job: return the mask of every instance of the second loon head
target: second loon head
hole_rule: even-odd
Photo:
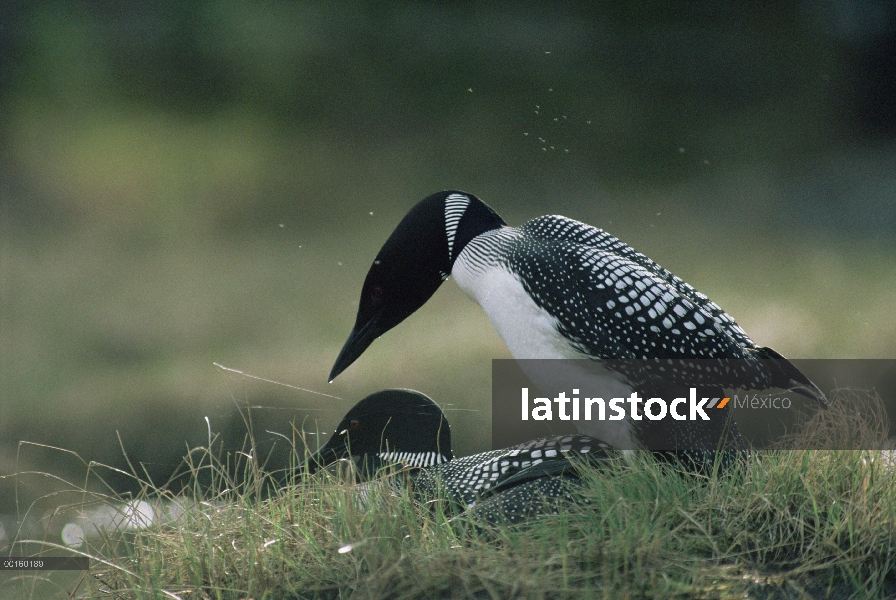
[[[386,464],[403,463],[411,467],[427,467],[452,460],[453,454],[449,422],[440,407],[429,397],[413,390],[397,389],[388,389],[370,395],[361,400],[345,415],[328,441],[309,457],[306,464],[310,473],[342,459],[356,458],[363,471],[370,474]]]
[[[435,193],[419,202],[402,220],[382,247],[374,260],[363,285],[355,324],[329,375],[330,382],[355,361],[375,339],[400,323],[424,304],[435,292],[450,273],[456,258],[470,240],[483,233],[504,226],[505,222],[495,211],[471,194],[453,190]]]

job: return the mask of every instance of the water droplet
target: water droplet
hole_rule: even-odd
[[[85,535],[83,529],[78,525],[74,523],[68,523],[62,528],[61,536],[62,540],[67,546],[75,548],[80,547],[84,542]]]

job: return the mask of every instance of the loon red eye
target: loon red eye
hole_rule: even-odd
[[[378,299],[382,297],[384,293],[383,288],[380,286],[373,286],[375,287],[371,288],[370,294],[373,299]]]
[[[349,424],[349,428],[353,430],[357,430],[359,427],[359,421],[355,419],[352,419]]]

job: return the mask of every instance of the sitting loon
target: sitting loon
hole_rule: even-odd
[[[336,461],[354,457],[366,477],[370,478],[382,469],[396,466],[408,469],[412,473],[414,498],[422,502],[444,498],[476,521],[518,523],[547,512],[557,512],[560,506],[576,501],[573,490],[579,475],[573,463],[577,460],[592,462],[605,461],[615,454],[609,446],[593,438],[575,435],[538,439],[512,447],[459,458],[453,456],[449,422],[437,404],[421,393],[409,390],[384,390],[364,398],[346,414],[327,443],[307,460],[306,467],[310,474]]]
[[[472,194],[448,190],[427,197],[409,211],[377,254],[363,284],[356,322],[330,373],[330,382],[356,360],[375,339],[404,320],[426,302],[449,275],[453,275],[461,289],[481,306],[515,359],[621,359],[676,360],[681,367],[667,381],[647,382],[608,367],[601,382],[614,396],[626,397],[648,383],[677,394],[703,379],[699,358],[716,362],[710,383],[721,398],[723,389],[787,389],[827,405],[823,392],[792,364],[774,350],[758,346],[717,304],[642,254],[600,229],[560,216],[543,216],[510,228],[496,212]],[[661,451],[684,449],[742,448],[742,439],[724,407],[709,427],[704,422],[664,420],[647,431],[629,418],[619,421],[577,421],[579,431],[623,449],[642,448]]]

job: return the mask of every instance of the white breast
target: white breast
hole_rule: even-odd
[[[460,288],[483,308],[491,323],[516,359],[582,359],[588,357],[572,347],[557,330],[557,320],[534,302],[515,275],[499,265],[487,265],[471,260],[467,254],[468,246],[457,258],[451,273]],[[575,422],[580,433],[598,438],[615,447],[631,448],[633,443],[628,421],[582,421]],[[535,384],[544,390],[565,390],[569,380],[581,381],[581,377],[569,378],[565,370],[570,364],[521,363],[521,367]],[[593,384],[588,386],[594,395],[600,394],[607,398],[626,397],[631,393],[631,388],[614,374],[606,372],[601,375],[592,376]]]
[[[452,274],[458,284],[465,293],[480,305],[514,357],[518,359],[543,358],[583,358],[582,354],[573,349],[557,331],[555,319],[533,301],[515,276],[500,266],[493,266],[477,269],[469,269],[462,253],[455,263]]]

